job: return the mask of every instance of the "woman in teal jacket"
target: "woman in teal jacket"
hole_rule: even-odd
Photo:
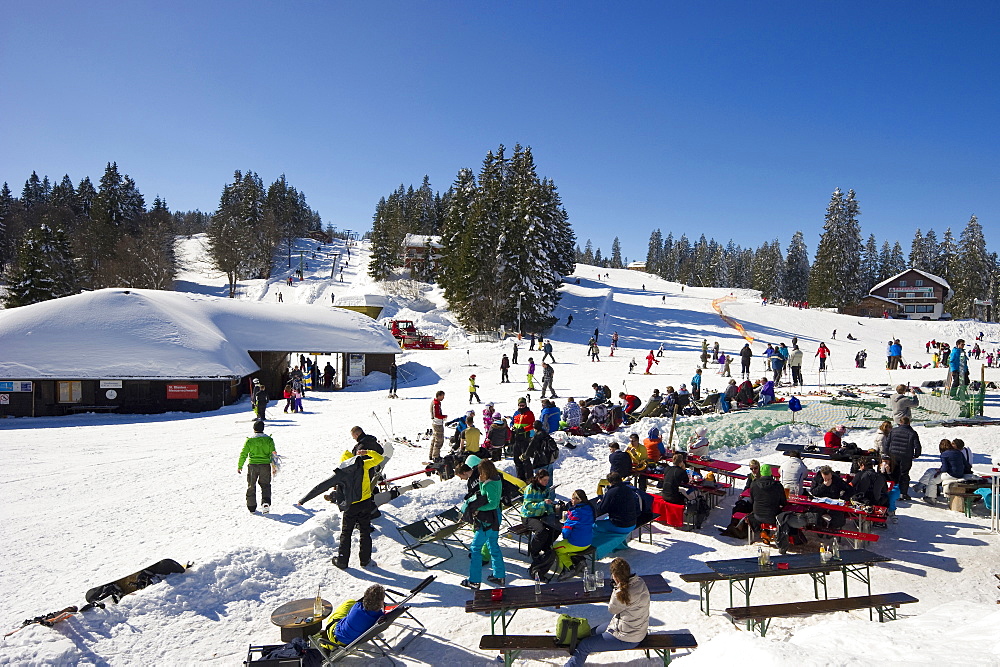
[[[489,544],[492,574],[486,579],[500,587],[505,587],[505,565],[498,541],[500,523],[499,508],[502,491],[502,478],[490,459],[480,461],[478,467],[480,483],[476,495],[462,505],[462,512],[472,520],[475,530],[470,548],[471,554],[480,554],[484,544]],[[461,582],[462,586],[478,590],[481,582],[482,561],[474,556],[470,561],[470,570],[469,577]]]

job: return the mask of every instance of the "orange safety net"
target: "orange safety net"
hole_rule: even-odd
[[[713,300],[712,305],[717,313],[728,325],[737,330],[746,341],[752,343],[755,339],[747,333],[741,323],[734,319],[724,314],[722,309],[721,304],[728,301],[737,299],[732,296],[725,296]]]

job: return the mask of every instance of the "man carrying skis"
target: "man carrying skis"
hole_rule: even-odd
[[[261,489],[261,496],[262,510],[264,514],[269,513],[271,498],[272,457],[276,452],[273,439],[269,436],[264,434],[264,421],[256,420],[253,425],[254,435],[246,439],[245,443],[239,458],[237,471],[240,475],[244,464],[249,458],[247,477],[247,490],[246,494],[247,508],[251,513],[255,513],[257,508],[256,489],[258,484]]]

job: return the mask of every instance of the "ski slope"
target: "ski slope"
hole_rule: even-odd
[[[190,571],[126,597],[120,604],[74,617],[51,629],[31,625],[0,644],[0,665],[242,664],[249,643],[278,643],[278,629],[268,622],[271,611],[286,600],[314,596],[317,584],[333,603],[360,595],[371,581],[406,590],[427,575],[412,559],[402,557],[395,527],[449,508],[460,500],[465,486],[458,478],[409,493],[385,506],[374,537],[376,570],[359,569],[355,547],[349,571],[333,568],[340,526],[340,512],[318,499],[301,509],[292,504],[330,471],[352,442],[348,430],[356,424],[383,440],[389,433],[414,439],[420,448],[398,446],[386,471],[392,476],[418,470],[426,457],[429,401],[438,388],[446,391],[444,407],[450,419],[468,409],[468,376],[476,373],[481,397],[509,416],[526,389],[523,364],[532,353],[522,341],[521,364],[511,369],[512,384],[499,384],[499,359],[514,343],[474,343],[453,320],[438,289],[428,287],[418,294],[388,294],[383,319],[401,317],[450,343],[446,351],[405,351],[398,360],[406,374],[395,401],[387,398],[388,378],[378,373],[339,393],[307,393],[303,414],[284,414],[272,403],[267,428],[285,462],[275,481],[271,515],[249,514],[244,503],[245,478],[236,472],[237,457],[252,425],[248,402],[203,414],[106,415],[0,420],[0,449],[9,474],[0,489],[3,528],[0,625],[12,629],[24,619],[82,602],[84,591],[164,558],[195,562]],[[697,587],[682,582],[678,573],[704,570],[703,561],[751,555],[744,543],[719,536],[716,527],[728,524],[733,497],[728,497],[699,533],[660,529],[653,545],[635,543],[624,555],[638,573],[662,573],[675,592],[652,601],[651,630],[690,630],[701,643],[695,652],[674,657],[683,665],[829,665],[1000,664],[999,615],[993,572],[1000,572],[1000,537],[973,534],[988,522],[916,503],[901,506],[899,519],[872,549],[895,560],[873,571],[873,592],[905,591],[921,599],[889,624],[870,623],[862,613],[775,620],[766,639],[737,629],[721,615],[721,593],[709,618],[699,612]],[[587,396],[594,381],[646,398],[654,388],[691,382],[704,338],[734,355],[744,340],[715,313],[711,301],[731,291],[679,286],[642,273],[580,266],[564,290],[553,331],[555,388],[560,397]],[[905,360],[927,360],[923,345],[932,338],[950,341],[984,331],[990,348],[1000,346],[1000,326],[978,324],[861,320],[824,311],[761,305],[756,293],[737,289],[723,310],[745,326],[758,356],[768,343],[798,337],[806,355],[807,390],[817,390],[818,376],[808,365],[820,340],[832,349],[828,383],[911,384],[944,377],[940,369],[887,372],[880,360],[889,337],[901,338]],[[489,665],[496,656],[477,651],[480,636],[490,631],[486,617],[464,613],[468,560],[460,554],[434,571],[438,576],[414,611],[431,630],[399,656],[405,665]],[[303,304],[328,308],[335,296],[379,291],[366,277],[367,250],[354,248],[342,283],[331,279],[333,244],[312,258],[316,242],[301,239],[297,248],[310,259],[302,281],[289,288],[283,260],[272,280],[241,282],[240,298]],[[574,439],[579,447],[562,452],[554,475],[561,497],[580,487],[591,494],[607,468],[607,442],[669,423],[650,419],[613,435]],[[778,442],[819,440],[823,432],[806,424],[784,425],[713,452],[723,459],[782,463],[773,446]],[[934,463],[939,439],[963,437],[981,466],[1000,453],[999,431],[992,428],[919,428],[925,455],[914,464],[913,479]],[[207,294],[226,294],[225,277],[210,271],[201,237],[181,241],[180,289]],[[570,610],[532,609],[517,614],[512,633],[550,633],[561,610],[602,623],[608,616],[602,605],[579,605]],[[811,599],[810,579],[796,576],[777,586],[764,580],[755,589],[755,604]],[[509,583],[526,584],[526,561],[504,540]],[[662,343],[666,352],[651,375],[627,374],[631,357],[645,367],[644,357]],[[630,652],[593,655],[594,664],[656,664]],[[600,329],[601,361],[593,364],[585,354],[593,329]],[[534,656],[523,664],[562,664],[564,654]],[[853,356],[860,347],[869,351],[869,369],[854,369]],[[705,371],[704,392],[725,384],[712,368]],[[859,429],[847,438],[867,447],[873,431]],[[1000,416],[995,392],[987,398],[987,415]],[[606,345],[617,330],[620,348],[612,358]],[[699,420],[688,420],[677,428],[683,439]],[[1000,381],[998,369],[987,369],[987,380]]]

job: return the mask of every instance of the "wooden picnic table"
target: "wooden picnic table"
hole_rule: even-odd
[[[850,578],[854,578],[866,585],[868,594],[871,595],[870,568],[874,563],[886,562],[893,559],[862,549],[841,550],[839,560],[822,561],[819,553],[789,554],[775,558],[769,566],[761,566],[756,557],[714,561],[709,561],[705,564],[721,578],[727,580],[730,586],[730,607],[734,607],[733,598],[733,588],[743,593],[748,608],[752,589],[757,579],[808,574],[814,582],[814,598],[819,599],[818,588],[822,585],[825,599],[828,599],[827,574],[838,571],[843,572],[844,598],[849,597],[848,584]],[[703,611],[708,614],[709,604],[708,598],[713,580],[701,582],[701,592],[704,597]],[[778,568],[777,563],[787,563],[787,568]]]
[[[506,635],[508,625],[518,610],[531,608],[558,607],[580,604],[608,603],[614,590],[611,579],[604,579],[604,586],[593,592],[584,591],[582,580],[542,584],[540,594],[536,595],[534,591],[534,585],[524,586],[511,586],[500,589],[486,589],[475,591],[473,599],[466,602],[465,609],[466,613],[490,612],[491,634],[495,634],[497,620],[501,621],[501,634]],[[641,575],[651,595],[672,593],[671,589],[661,574]],[[499,600],[492,599],[493,590],[503,590],[503,597]]]
[[[885,523],[887,514],[888,508],[880,506],[872,506],[870,511],[859,506],[851,504],[836,504],[817,501],[806,495],[793,495],[789,496],[785,511],[793,511],[798,512],[803,510],[798,508],[811,508],[842,512],[847,514],[856,521],[859,532],[870,534],[872,523]],[[859,540],[854,540],[854,546],[859,547]]]

